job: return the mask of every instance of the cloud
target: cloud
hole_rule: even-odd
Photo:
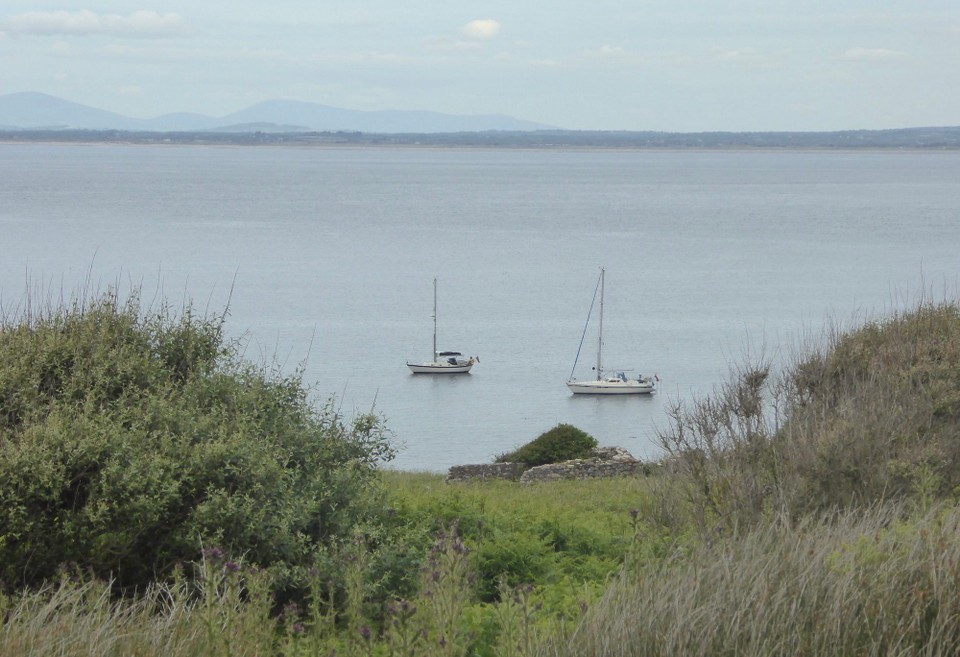
[[[98,14],[88,9],[74,12],[61,11],[29,12],[13,16],[0,23],[0,30],[4,30],[12,34],[41,36],[62,35],[82,36],[101,35],[140,38],[159,38],[182,35],[186,30],[185,21],[176,13],[161,14],[146,10],[137,11],[126,16],[115,14]]]
[[[771,69],[780,68],[783,64],[783,60],[786,53],[782,52],[778,53],[769,53],[763,52],[751,47],[719,51],[716,52],[716,60],[723,62],[733,64],[747,68],[758,69]]]
[[[604,45],[599,48],[589,51],[588,50],[588,55],[596,57],[609,58],[609,57],[616,58],[621,58],[627,54],[623,47]]]
[[[500,32],[501,24],[497,21],[490,19],[477,19],[469,22],[461,28],[461,34],[467,38],[461,39],[444,36],[429,36],[423,40],[424,46],[431,49],[449,51],[463,51],[480,50],[485,46],[480,42],[494,40]]]
[[[468,38],[480,40],[489,40],[497,37],[501,29],[501,25],[498,21],[490,19],[479,19],[471,21],[464,26],[461,31]]]
[[[847,50],[840,56],[845,60],[861,62],[884,62],[900,60],[906,58],[907,54],[901,51],[879,48],[869,48],[855,47]]]

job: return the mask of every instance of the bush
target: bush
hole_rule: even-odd
[[[664,463],[675,475],[664,490],[664,501],[673,505],[679,494],[687,498],[700,530],[750,528],[774,511],[796,518],[840,508],[853,508],[891,499],[911,499],[924,505],[953,494],[960,484],[960,352],[960,309],[954,304],[922,303],[912,310],[865,324],[851,332],[830,332],[818,347],[777,374],[768,363],[740,366],[713,395],[687,404],[677,401],[668,410],[673,425],[658,436],[669,457]]]
[[[484,542],[478,550],[477,560],[480,588],[479,594],[482,600],[492,600],[496,597],[498,583],[502,581],[513,587],[523,584],[531,585],[542,582],[548,573],[552,572],[556,567],[559,555],[545,539],[529,533],[503,531]]]
[[[177,563],[194,560],[203,546],[216,546],[280,577],[280,586],[289,585],[329,546],[346,536],[376,508],[377,461],[392,456],[381,421],[374,416],[361,416],[348,426],[329,404],[316,409],[298,372],[289,376],[241,361],[239,344],[224,339],[222,317],[197,317],[189,307],[179,316],[166,309],[144,312],[135,293],[124,302],[109,292],[95,300],[4,317],[0,332],[0,579],[7,587],[34,586],[54,576],[62,564],[72,564],[122,587],[139,587],[170,574]]]
[[[777,436],[785,445],[796,483],[793,495],[801,512],[887,499],[908,497],[933,499],[951,495],[960,483],[960,343],[960,309],[956,305],[923,303],[911,311],[867,324],[852,333],[832,335],[828,350],[812,356],[790,374],[790,410]]]
[[[512,452],[500,455],[496,458],[496,462],[518,462],[530,467],[588,457],[597,444],[597,440],[583,431],[569,424],[559,424],[534,440]]]

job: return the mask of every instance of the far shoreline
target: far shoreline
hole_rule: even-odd
[[[367,133],[352,131],[266,132],[221,132],[213,131],[157,132],[75,129],[0,129],[0,144],[53,144],[260,147],[284,147],[332,149],[353,148],[470,149],[511,150],[662,151],[727,151],[738,150],[761,151],[905,151],[938,152],[960,150],[960,127],[912,128],[888,130],[854,130],[830,132],[714,132],[680,133],[606,131],[492,131],[436,133]]]

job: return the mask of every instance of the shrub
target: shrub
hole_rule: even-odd
[[[539,582],[557,566],[558,554],[544,539],[535,535],[518,532],[503,532],[499,535],[484,542],[478,550],[477,561],[477,568],[480,578],[480,597],[484,600],[492,600],[496,596],[498,583],[502,581],[512,587],[524,584],[534,584]]]
[[[960,428],[960,309],[956,305],[923,303],[911,311],[866,324],[855,332],[830,336],[829,349],[811,356],[792,372],[789,379],[790,406],[777,437],[784,445],[794,478],[793,496],[800,510],[814,510],[899,497],[941,497],[951,494],[960,483],[960,445],[956,439]]]
[[[61,564],[71,563],[121,587],[139,587],[169,574],[177,563],[195,560],[202,544],[218,547],[280,577],[280,586],[290,585],[329,545],[346,536],[375,509],[376,463],[392,455],[382,423],[375,416],[361,416],[347,425],[330,404],[316,408],[298,372],[289,376],[240,360],[240,344],[224,339],[222,317],[197,317],[189,307],[179,316],[165,308],[144,312],[135,293],[123,303],[110,291],[97,299],[4,317],[0,334],[0,580],[7,586],[37,585],[55,575]]]
[[[496,458],[496,462],[518,462],[530,467],[588,457],[597,444],[596,439],[578,428],[568,424],[559,424],[532,441],[512,452],[500,455]]]
[[[913,310],[868,323],[851,332],[829,332],[822,344],[776,374],[768,363],[742,366],[712,395],[687,404],[677,401],[668,411],[673,425],[658,437],[670,457],[664,464],[676,475],[664,490],[665,501],[672,504],[678,491],[686,497],[701,529],[753,527],[773,510],[798,519],[806,514],[870,504],[887,499],[912,499],[925,505],[951,494],[960,486],[960,392],[960,309],[954,304],[922,303]]]

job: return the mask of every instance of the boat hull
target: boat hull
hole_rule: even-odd
[[[656,391],[654,380],[660,381],[658,377],[650,377],[638,376],[633,379],[628,379],[624,371],[618,371],[615,377],[604,373],[603,362],[603,329],[605,282],[605,269],[601,268],[600,275],[594,295],[594,302],[598,291],[600,300],[599,313],[599,323],[596,364],[594,368],[597,375],[597,379],[581,380],[574,379],[572,370],[566,385],[573,394],[586,395],[649,395]],[[593,308],[592,300],[581,340],[581,347],[586,336]],[[581,354],[578,348],[577,357]],[[575,359],[574,370],[577,364]]]
[[[408,368],[415,374],[461,374],[468,373],[472,367],[473,363],[455,365],[442,362],[434,363],[407,363]]]
[[[645,395],[652,394],[655,390],[655,386],[650,382],[633,380],[625,381],[593,380],[589,381],[567,381],[567,388],[574,394],[603,395]]]

